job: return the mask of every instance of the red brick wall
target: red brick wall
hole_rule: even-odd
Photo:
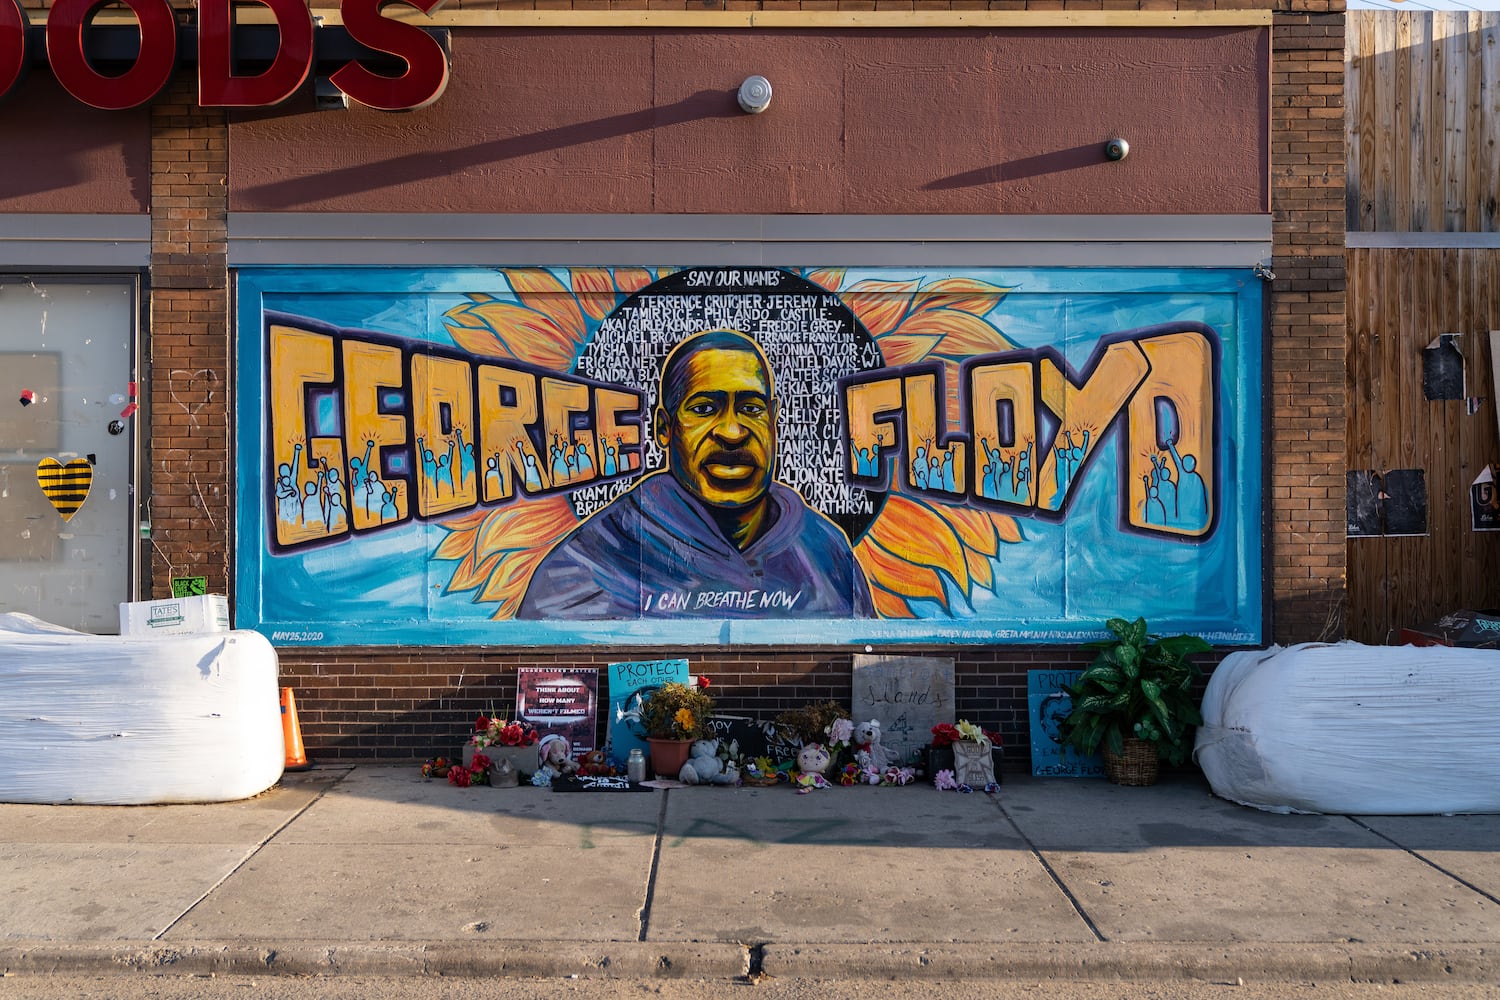
[[[228,593],[232,539],[230,435],[227,240],[227,130],[223,111],[198,108],[193,78],[180,73],[151,107],[151,265],[146,342],[142,351],[149,376],[150,436],[147,469],[151,534],[142,592],[150,597],[169,597],[171,577],[207,576],[209,593]]]
[[[1285,643],[1337,631],[1343,592],[1342,481],[1343,394],[1342,117],[1342,2],[1292,0],[1278,4],[1272,36],[1270,198],[1275,220],[1275,280],[1270,298],[1270,406],[1265,439],[1275,459],[1268,478],[1268,587],[1273,635]],[[172,576],[205,575],[216,592],[229,586],[231,540],[228,363],[229,330],[224,221],[227,204],[226,126],[222,114],[193,108],[190,87],[180,80],[152,110],[153,259],[147,346],[152,401],[150,593],[164,594]],[[516,665],[550,662],[587,665],[670,652],[639,650],[380,649],[282,650],[283,683],[296,687],[303,738],[313,759],[415,759],[455,751],[478,712],[511,708]],[[693,650],[694,670],[713,676],[723,709],[769,715],[811,700],[849,698],[851,650]],[[1013,763],[1025,761],[1025,670],[1085,662],[1075,647],[913,648],[927,655],[953,655],[957,662],[957,714],[1002,731]],[[1101,10],[1176,9],[1176,3],[1054,0],[808,0],[804,1],[530,0],[465,6],[513,9]],[[1183,9],[1263,7],[1246,1],[1184,5]]]
[[[1344,29],[1342,5],[1292,1],[1289,12],[1277,14],[1273,32],[1272,102],[1272,190],[1275,278],[1270,299],[1270,389],[1272,413],[1265,430],[1271,457],[1268,535],[1272,634],[1278,643],[1343,637],[1346,557],[1344,484],[1345,398],[1344,119],[1343,115]]]

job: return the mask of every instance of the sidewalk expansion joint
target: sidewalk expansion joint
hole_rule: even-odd
[[[1374,829],[1353,815],[1346,817],[1361,828],[1387,842],[1412,857],[1495,904],[1500,906],[1500,898],[1434,861],[1418,851],[1403,845],[1394,839]]]
[[[1005,808],[1003,801],[997,801],[1000,811],[1016,833],[1026,845],[1031,854],[1042,867],[1057,888],[1065,897],[1076,914],[1100,943],[1109,941],[1085,910],[1079,900]]]
[[[654,839],[643,904],[640,910],[639,928],[637,940],[644,943],[647,939],[650,918],[659,870],[664,836],[665,822],[668,800],[671,793],[671,789],[662,789],[661,799],[658,812],[656,830]]]
[[[235,865],[152,937],[151,941],[159,941],[199,905],[228,880],[237,873],[271,841],[303,815],[329,791],[341,783],[353,769],[346,771],[325,787],[263,839],[253,845]]]

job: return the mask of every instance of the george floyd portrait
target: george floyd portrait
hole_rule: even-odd
[[[872,617],[873,611],[868,584],[842,529],[776,478],[778,404],[771,367],[757,342],[737,329],[721,328],[699,331],[679,342],[663,361],[651,432],[666,458],[666,468],[648,475],[556,543],[533,575],[517,616],[524,619],[745,618]]]

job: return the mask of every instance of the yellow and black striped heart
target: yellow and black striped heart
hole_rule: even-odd
[[[41,459],[37,467],[37,480],[43,491],[65,522],[69,521],[80,508],[87,497],[91,486],[93,470],[92,466],[86,459],[74,459],[65,465],[52,457]]]

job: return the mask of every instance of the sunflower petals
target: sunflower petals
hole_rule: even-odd
[[[460,562],[445,588],[444,593],[458,593],[472,590],[484,583],[499,561],[505,557],[504,553],[496,552],[481,560],[477,560],[472,552]]]
[[[805,276],[807,280],[822,287],[831,292],[837,293],[847,273],[847,269],[839,268],[829,268],[811,271]]]
[[[943,600],[946,594],[942,578],[935,569],[925,566],[916,565],[867,538],[861,542],[861,551],[857,555],[869,578],[877,582],[881,587],[904,597]]]
[[[475,599],[475,602],[501,601],[504,605],[517,604],[524,595],[537,566],[546,555],[548,550],[541,549],[532,551],[507,554],[501,558]],[[513,616],[515,608],[511,608],[507,617]],[[497,609],[498,616],[501,609]]]
[[[570,337],[575,346],[581,344],[587,332],[581,309],[567,287],[549,271],[542,268],[505,268],[502,272],[523,303],[529,308],[546,316],[554,322],[560,330]]]
[[[840,294],[842,298],[872,335],[878,336],[894,329],[907,311],[913,295],[919,287],[919,281],[893,282],[869,280],[861,280]]]
[[[971,313],[947,309],[934,309],[919,313],[912,313],[897,329],[893,335],[911,337],[926,336],[935,338],[941,343],[933,350],[947,357],[966,358],[975,355],[1013,350],[1016,346],[997,329],[985,320]]]
[[[916,617],[915,613],[907,602],[901,598],[879,587],[872,587],[871,591],[872,601],[877,612],[882,618],[895,619],[902,618],[911,619]]]
[[[914,298],[912,309],[913,313],[936,308],[959,310],[979,316],[987,315],[1006,295],[1015,290],[1015,286],[1001,286],[977,279],[962,277],[937,279],[923,287]]]
[[[888,494],[881,514],[868,531],[867,537],[893,553],[915,564],[928,566],[948,574],[966,595],[970,590],[970,581],[963,553],[964,548],[948,521],[928,507],[896,493]]]
[[[651,273],[648,269],[636,267],[621,267],[614,270],[613,277],[617,288],[623,293],[628,295],[638,291],[652,282],[653,278]]]
[[[565,534],[577,526],[578,520],[566,498],[559,495],[495,510],[481,529],[476,551],[483,554],[495,551],[522,551],[541,546],[549,547]]]
[[[514,358],[554,370],[571,371],[578,344],[542,313],[508,302],[492,301],[453,309],[445,315],[450,334],[464,348],[476,354]]]
[[[585,312],[596,321],[602,320],[616,306],[618,295],[613,276],[608,269],[596,267],[580,267],[571,270],[571,282],[573,294]]]
[[[926,358],[940,343],[941,338],[937,336],[909,336],[899,333],[884,334],[876,340],[886,367],[896,367],[916,363]]]

